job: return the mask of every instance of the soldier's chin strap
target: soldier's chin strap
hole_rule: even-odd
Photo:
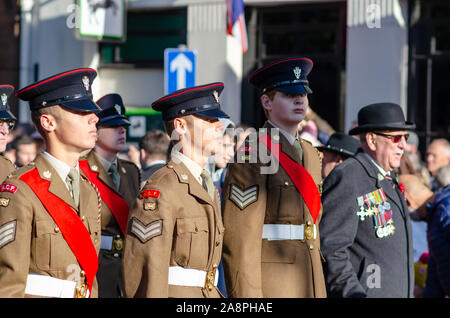
[[[317,185],[311,176],[305,168],[290,158],[289,156],[282,152],[280,144],[272,144],[272,141],[268,134],[267,134],[257,139],[261,142],[264,143],[279,162],[290,178],[303,198],[309,210],[315,224],[320,212],[321,204],[320,194]],[[272,151],[273,147],[278,147],[277,151]]]

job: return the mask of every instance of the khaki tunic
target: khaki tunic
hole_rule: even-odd
[[[49,191],[57,196],[67,203],[78,213],[89,232],[97,252],[100,247],[99,199],[96,191],[80,171],[80,199],[79,208],[75,206],[74,200],[56,171],[42,155],[38,155],[33,163],[17,170],[5,182],[17,186],[17,191],[13,193],[6,191],[0,192],[1,203],[0,210],[0,228],[9,222],[16,221],[14,239],[0,247],[0,297],[24,297],[28,273],[33,273],[50,276],[56,278],[84,282],[84,277],[80,265],[56,224],[41,202],[27,184],[17,178],[36,167],[41,177],[50,181]],[[95,279],[90,297],[97,297],[97,283]]]
[[[0,155],[0,183],[4,181],[16,168],[15,164],[3,155]]]
[[[113,250],[100,249],[99,258],[99,268],[97,273],[97,277],[99,288],[99,297],[105,297],[109,298],[123,296],[122,260],[123,246],[123,235],[117,221],[108,206],[102,200],[101,213],[102,235],[113,236]],[[97,178],[125,200],[130,208],[131,208],[139,192],[140,180],[140,175],[139,170],[135,164],[129,161],[118,159],[118,169],[120,177],[120,182],[119,191],[116,191],[113,183],[110,177],[92,150],[86,157],[81,159],[87,159],[91,170],[99,174]]]
[[[205,271],[215,271],[220,261],[221,257],[224,230],[220,210],[220,199],[216,190],[214,203],[207,192],[194,177],[183,163],[177,163],[170,161],[167,165],[155,172],[147,182],[142,190],[159,190],[159,197],[148,197],[142,200],[142,194],[138,198],[130,215],[125,243],[123,264],[126,295],[130,297],[192,297],[197,298],[222,297],[216,286],[212,288],[168,285],[169,266],[177,266]],[[148,232],[146,237],[133,233],[132,229],[135,222],[148,229],[154,224],[162,224],[153,231]]]
[[[223,211],[225,228],[223,264],[227,290],[229,297],[326,297],[326,292],[322,267],[318,226],[320,215],[316,223],[317,238],[303,241],[298,240],[272,240],[262,239],[263,224],[288,224],[299,225],[309,222],[313,223],[313,219],[303,199],[291,179],[280,165],[275,174],[260,174],[260,168],[264,165],[257,159],[257,163],[230,163],[225,181],[223,198],[224,202]],[[281,150],[298,163],[302,164],[311,175],[317,185],[321,186],[321,162],[318,153],[308,141],[300,140],[303,153],[303,162],[285,137],[279,133]],[[232,185],[247,193],[243,209],[230,199]],[[246,155],[249,162],[253,161],[252,156],[258,157],[259,150],[250,147],[246,153],[239,149],[236,156]],[[253,201],[248,199],[252,192],[250,189],[256,186],[257,191],[253,193]],[[269,134],[272,126],[266,122],[265,126]],[[262,143],[258,143],[258,147],[268,150]]]

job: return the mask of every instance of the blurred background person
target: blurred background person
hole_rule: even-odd
[[[446,165],[438,169],[435,176],[435,180],[438,190],[440,190],[444,188],[450,184],[450,165]]]
[[[323,154],[322,163],[322,179],[325,179],[332,170],[346,159],[354,155],[359,147],[360,144],[358,140],[357,140],[351,136],[341,132],[337,132],[332,134],[325,146],[321,146],[315,147]]]
[[[422,160],[421,155],[419,151],[419,140],[418,135],[414,132],[410,132],[410,136],[408,138],[406,146],[404,150],[404,155],[402,156],[399,169],[396,171],[399,175],[404,174],[409,174],[416,175],[420,180],[423,183],[430,188],[431,186],[430,174],[427,169],[425,164]]]
[[[150,176],[156,171],[165,165],[168,160],[168,150],[170,141],[169,137],[165,131],[159,130],[149,130],[139,141],[139,154],[141,167],[141,188],[143,187]]]
[[[431,143],[427,149],[426,154],[426,162],[427,168],[431,175],[431,190],[435,191],[438,187],[434,179],[434,177],[438,169],[449,164],[450,164],[450,144],[448,140],[443,138],[439,139],[436,139]]]
[[[133,144],[129,145],[126,155],[127,155],[127,159],[135,163],[138,168],[141,169],[140,152]]]
[[[308,141],[315,147],[322,145],[322,143],[318,138],[319,131],[317,126],[315,122],[312,120],[303,120],[303,121],[299,123],[298,128],[299,126],[299,136],[304,139]]]
[[[35,159],[37,155],[37,146],[35,140],[29,136],[25,134],[26,135],[21,135],[16,137],[12,143],[12,148],[15,154],[15,162],[16,166],[21,167],[27,165]]]
[[[426,203],[430,201],[433,196],[433,192],[427,187],[421,181],[417,176],[410,174],[401,174],[398,179],[404,187],[406,200],[410,214],[411,221],[413,248],[413,255],[415,274],[415,281],[414,296],[418,298],[422,297],[423,290],[425,286],[426,274],[423,270],[426,263],[427,265],[426,257],[422,256],[428,252],[427,232],[426,211]]]
[[[322,144],[326,144],[331,135],[332,135],[336,132],[334,128],[325,120],[318,115],[311,107],[307,108],[306,116],[305,117],[305,121],[313,121],[318,130],[317,133],[317,138]]]

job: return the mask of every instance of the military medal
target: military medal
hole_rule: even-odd
[[[395,228],[393,224],[391,207],[389,202],[386,201],[381,204],[379,204],[378,209],[378,213],[374,215],[374,226],[376,230],[376,236],[379,238],[390,236],[394,234]]]
[[[359,209],[356,213],[360,220],[364,221],[366,217],[370,217],[378,213],[378,208],[380,203],[386,201],[386,197],[383,189],[378,189],[376,190],[358,197],[357,201]]]

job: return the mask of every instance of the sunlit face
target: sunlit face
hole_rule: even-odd
[[[438,169],[450,163],[450,157],[449,157],[444,145],[438,142],[434,142],[432,143],[431,143],[427,150],[426,155],[426,162],[427,168],[433,176],[436,173]]]
[[[197,151],[201,151],[206,157],[216,154],[218,150],[217,146],[222,143],[222,132],[224,128],[223,124],[216,118],[211,119],[197,116],[192,116],[192,126],[189,132],[191,139],[191,144]]]
[[[386,171],[390,171],[396,168],[400,167],[400,162],[404,152],[406,145],[406,141],[405,137],[401,137],[398,142],[394,142],[393,138],[386,136],[378,135],[374,132],[370,132],[366,135],[370,135],[369,139],[370,139],[375,151],[375,161]],[[387,134],[393,136],[403,136],[408,133],[404,130],[400,131],[383,131],[380,133]]]
[[[110,127],[104,127],[98,126],[98,138],[96,146],[101,148],[106,151],[113,153],[117,153],[124,150],[126,146],[126,129],[124,126]]]
[[[69,151],[80,152],[94,148],[97,138],[97,131],[96,124],[99,120],[95,113],[90,112],[86,113],[75,112],[60,108],[59,115],[55,118],[56,122],[56,129],[53,131],[57,141]]]
[[[261,95],[261,101],[264,108],[268,111],[269,115],[269,119],[275,123],[281,123],[285,125],[296,125],[300,122],[305,118],[308,106],[308,101],[307,94],[289,94],[278,91],[277,90],[272,100],[271,101],[267,95]]]

